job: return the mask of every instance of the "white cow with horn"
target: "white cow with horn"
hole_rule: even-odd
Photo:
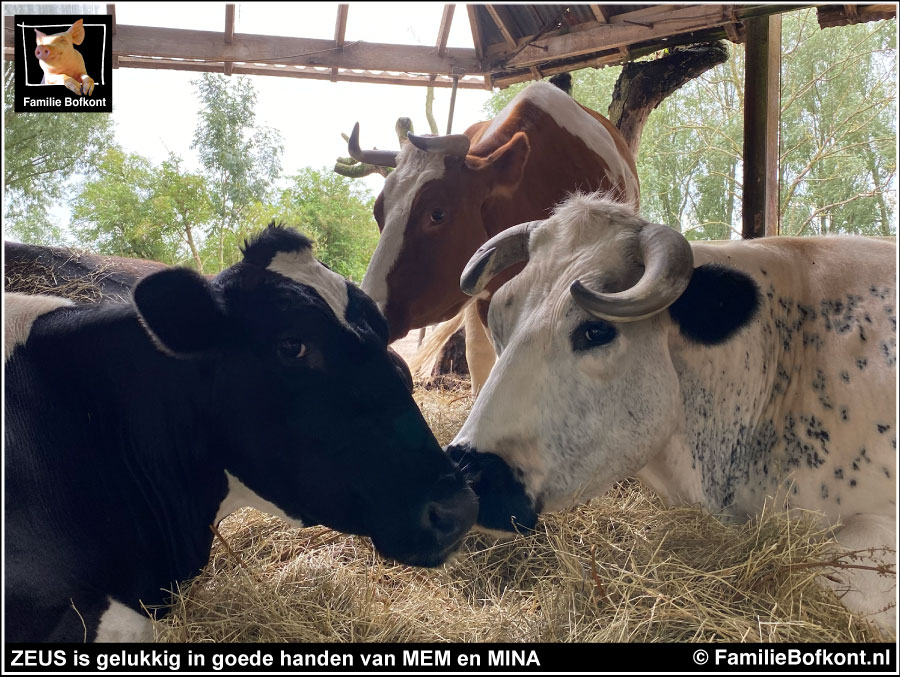
[[[631,207],[591,194],[576,194],[559,206],[549,219],[513,226],[486,242],[471,258],[460,280],[463,291],[476,295],[494,276],[515,263],[527,261],[525,268],[495,293],[488,312],[489,329],[499,357],[469,417],[447,451],[465,472],[480,499],[479,524],[490,529],[531,528],[541,511],[559,509],[603,493],[617,481],[635,474],[672,504],[697,504],[711,511],[741,519],[757,514],[769,496],[791,508],[819,511],[837,530],[840,544],[886,566],[843,570],[826,582],[840,590],[847,608],[871,616],[884,628],[894,628],[896,512],[896,244],[861,237],[775,238],[719,244],[690,242],[674,229],[642,220]]]

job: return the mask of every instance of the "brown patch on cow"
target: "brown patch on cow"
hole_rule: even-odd
[[[625,187],[611,178],[609,165],[594,153],[582,139],[560,126],[551,115],[530,101],[524,100],[487,139],[482,138],[491,123],[483,122],[471,126],[465,131],[474,141],[464,162],[460,158],[446,157],[443,178],[425,184],[414,199],[400,252],[387,278],[388,304],[385,309],[392,337],[404,335],[407,331],[448,319],[456,314],[468,298],[459,289],[459,277],[466,263],[475,250],[489,238],[515,224],[548,217],[556,204],[575,191],[602,191],[614,195],[625,195]],[[634,170],[633,157],[618,131],[598,113],[585,109],[610,131],[620,152]],[[521,264],[494,279],[489,288],[492,292],[521,269]],[[448,217],[440,224],[431,223],[430,215],[437,206],[446,211]],[[376,217],[384,212],[384,205],[376,202]]]

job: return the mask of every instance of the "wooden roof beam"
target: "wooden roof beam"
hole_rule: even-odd
[[[235,6],[232,2],[225,5],[225,19],[224,42],[227,44],[232,44],[234,39],[235,17]],[[233,71],[233,62],[225,62],[224,67],[224,74],[230,76]]]
[[[517,54],[506,60],[500,54],[495,60],[494,68],[512,67],[525,68],[550,60],[570,58],[604,50],[622,48],[634,43],[663,38],[703,28],[720,27],[732,21],[727,5],[710,5],[665,6],[656,10],[658,16],[664,15],[665,21],[655,21],[652,7],[609,18],[611,23],[603,24],[581,31],[555,36],[527,45]],[[779,13],[796,7],[781,5],[750,6],[739,7],[738,14],[742,18],[752,16],[762,16]]]
[[[438,56],[443,57],[446,51],[450,31],[455,9],[455,4],[445,4],[439,28],[436,46]]]
[[[509,49],[514,50],[518,47],[518,44],[507,26],[500,16],[494,5],[485,5],[485,8],[500,31]],[[532,65],[528,68],[534,80],[540,80],[542,77],[540,69],[536,65]]]
[[[343,49],[345,43],[347,20],[348,20],[349,4],[339,4],[337,14],[334,39],[336,48]],[[338,67],[333,67],[331,71],[331,81],[335,83],[338,79]]]
[[[515,39],[512,35],[510,31],[501,18],[495,6],[491,5],[483,5],[499,30],[505,41],[510,49],[515,49],[518,45]]]
[[[484,49],[483,40],[479,24],[477,19],[476,6],[468,3],[466,7],[473,39],[475,54],[479,64],[483,64],[484,54]],[[492,89],[492,76],[485,73],[484,78],[485,85],[487,89]],[[485,70],[482,65],[482,72]]]
[[[431,86],[443,88],[452,88],[454,83],[449,76],[433,76],[426,74],[397,73],[344,70],[339,73],[339,81],[384,84],[393,84],[419,86]],[[235,63],[233,67],[233,73],[239,75],[257,75],[320,80],[331,80],[331,68],[279,68],[269,64]],[[120,68],[130,68],[200,72],[223,72],[223,63],[180,61],[142,57],[122,57]],[[458,88],[483,90],[486,88],[481,78],[469,77],[458,81]]]
[[[237,34],[232,44],[225,44],[219,32],[126,25],[118,25],[112,53],[119,56],[137,56],[200,60],[206,62],[270,62],[274,64],[326,67],[333,68],[443,74],[483,74],[481,64],[473,49],[447,48],[443,56],[439,56],[433,47],[413,45],[397,45],[356,41],[339,47],[331,40],[248,34]]]

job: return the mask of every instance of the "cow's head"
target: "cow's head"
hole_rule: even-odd
[[[137,285],[133,296],[142,321],[156,344],[175,359],[193,360],[210,381],[211,411],[198,412],[197,425],[207,427],[223,468],[255,494],[306,524],[323,524],[342,531],[371,536],[379,551],[404,563],[431,566],[441,563],[475,520],[478,505],[457,469],[441,450],[411,396],[411,378],[404,362],[387,349],[387,324],[376,306],[363,292],[314,259],[310,241],[292,230],[271,226],[245,247],[243,261],[220,273],[211,283],[188,269],[170,269],[148,276]]]
[[[447,451],[467,475],[480,500],[479,524],[497,530],[534,527],[538,512],[562,508],[603,493],[615,482],[637,472],[664,449],[683,421],[679,382],[668,345],[673,331],[701,345],[725,341],[753,316],[759,300],[754,281],[736,270],[704,266],[694,269],[691,247],[682,235],[669,227],[645,222],[630,207],[590,195],[575,195],[559,206],[548,220],[514,226],[485,243],[468,263],[460,284],[469,294],[476,294],[490,278],[514,263],[528,260],[524,270],[494,293],[488,313],[489,327],[499,357],[467,420]]]
[[[468,298],[458,290],[458,275],[475,249],[489,237],[482,217],[485,204],[493,197],[508,196],[519,183],[530,149],[528,138],[521,131],[483,158],[469,154],[469,137],[463,134],[434,137],[409,135],[409,141],[400,152],[360,151],[357,124],[350,139],[350,155],[363,162],[397,167],[386,179],[384,189],[375,202],[374,212],[381,236],[362,283],[362,289],[380,305],[388,321],[391,340],[401,337],[410,330],[450,318],[457,313]]]

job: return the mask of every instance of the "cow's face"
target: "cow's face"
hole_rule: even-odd
[[[474,257],[463,278],[490,275],[502,268],[492,267],[492,260],[507,251],[520,249],[523,236],[528,238],[525,254],[530,260],[521,273],[501,287],[492,298],[488,320],[498,359],[467,420],[447,451],[466,473],[480,498],[479,525],[500,530],[533,526],[540,511],[562,508],[603,493],[615,482],[637,472],[665,448],[682,427],[683,415],[679,380],[669,348],[671,332],[684,331],[665,310],[685,293],[693,274],[690,246],[677,232],[639,220],[629,208],[588,196],[576,196],[558,209],[549,221],[520,225],[489,242]],[[755,291],[748,292],[748,304],[755,309]],[[710,316],[706,311],[698,315],[703,323]],[[727,331],[713,338],[724,341]]]
[[[519,180],[529,151],[527,138],[521,133],[486,158],[456,156],[440,152],[421,150],[409,142],[399,154],[396,170],[387,177],[383,191],[376,201],[374,211],[381,237],[362,283],[362,289],[379,304],[387,317],[391,340],[401,337],[411,329],[447,319],[455,315],[468,298],[458,288],[459,275],[472,253],[488,237],[482,215],[485,204],[491,197],[509,193]]]
[[[476,501],[454,465],[442,452],[411,397],[411,380],[403,362],[387,350],[387,326],[375,304],[356,288],[315,260],[307,240],[290,231],[271,227],[246,248],[244,261],[221,273],[211,285],[189,271],[171,270],[147,278],[136,288],[135,301],[152,336],[177,359],[193,359],[208,366],[213,408],[205,414],[225,469],[256,494],[305,524],[323,524],[345,532],[369,535],[380,552],[409,564],[436,565],[443,561],[475,519]]]

